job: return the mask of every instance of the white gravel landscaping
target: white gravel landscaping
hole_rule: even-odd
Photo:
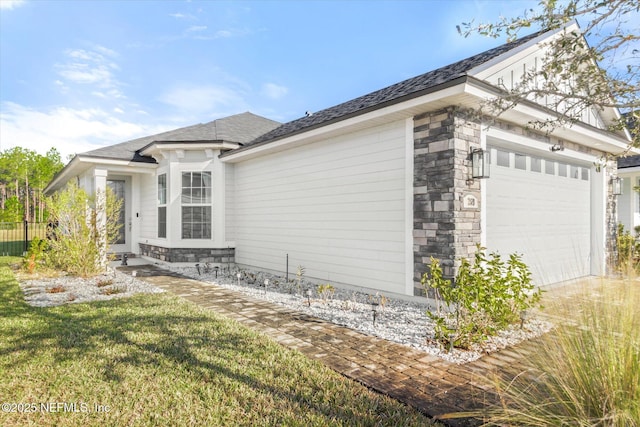
[[[146,282],[137,279],[128,274],[111,269],[108,273],[88,278],[84,278],[69,276],[63,276],[52,278],[40,278],[33,280],[20,281],[20,286],[25,296],[26,302],[32,306],[43,307],[48,307],[71,303],[78,303],[107,300],[126,297],[141,293],[159,293],[165,291]]]
[[[335,287],[322,292],[318,285],[302,280],[300,287],[297,280],[286,282],[284,277],[260,271],[241,271],[241,280],[237,279],[238,270],[232,270],[230,275],[220,270],[217,279],[214,269],[206,273],[202,265],[200,275],[195,267],[164,266],[170,270],[188,277],[243,293],[257,299],[264,300],[337,324],[432,354],[454,363],[467,363],[487,354],[548,332],[552,327],[552,323],[534,318],[526,321],[522,329],[517,324],[469,350],[451,349],[433,340],[433,324],[427,315],[428,305],[420,301],[409,301],[374,292],[370,293],[346,290]],[[159,293],[165,291],[129,274],[111,269],[108,273],[90,278],[81,278],[66,276],[21,281],[20,286],[27,302],[33,306],[43,307],[127,297],[141,293]],[[375,322],[372,302],[378,302]],[[307,290],[311,290],[311,295],[307,297]]]
[[[478,359],[483,355],[541,335],[552,329],[552,323],[534,318],[527,320],[521,329],[519,325],[510,328],[469,350],[455,349],[451,351],[433,340],[433,324],[426,314],[428,307],[426,303],[414,302],[391,298],[380,293],[366,293],[341,289],[334,287],[332,291],[319,292],[319,286],[303,280],[301,286],[294,280],[287,283],[284,277],[259,271],[242,271],[240,281],[236,277],[238,270],[232,270],[230,275],[220,271],[217,278],[214,270],[205,273],[202,264],[200,275],[195,267],[168,267],[174,272],[249,295],[254,298],[264,300],[326,320],[330,322],[424,351],[455,363],[466,363]],[[375,326],[373,322],[372,301],[380,302],[384,300],[384,304],[378,303]],[[307,298],[307,289],[312,289],[311,297]],[[269,281],[265,287],[265,280]]]

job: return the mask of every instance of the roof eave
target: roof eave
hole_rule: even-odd
[[[157,167],[157,163],[139,162],[114,158],[91,156],[80,154],[74,157],[51,181],[44,190],[45,194],[51,194],[64,186],[73,176],[77,176],[91,167],[98,165],[103,166],[112,172],[137,173],[149,173]]]
[[[147,156],[155,156],[163,151],[178,150],[183,150],[187,151],[192,150],[204,150],[208,149],[217,150],[232,150],[242,146],[239,143],[221,140],[198,140],[194,141],[154,141],[137,151],[142,155]]]
[[[235,149],[221,154],[220,158],[230,162],[238,161],[254,153],[266,151],[269,146],[284,145],[295,142],[308,137],[316,137],[325,130],[328,132],[333,130],[337,127],[350,127],[356,122],[366,121],[375,116],[387,114],[408,108],[411,101],[415,101],[426,96],[433,95],[431,101],[417,102],[422,105],[431,102],[436,98],[444,98],[461,92],[467,77],[462,76],[441,84],[431,87],[366,108],[317,124],[309,126],[303,129],[275,138]],[[415,102],[410,106],[415,107]]]
[[[617,155],[629,150],[633,153],[640,153],[636,148],[629,148],[632,141],[627,134],[622,135],[581,122],[577,122],[569,126],[554,129],[549,133],[561,139],[573,140],[581,144],[598,150]],[[556,119],[560,117],[558,113],[544,106],[525,99],[520,101],[517,105],[501,114],[501,118],[514,123],[525,123],[538,120],[543,121]],[[504,91],[484,81],[469,76],[466,91],[480,100],[485,100],[492,97],[500,96]]]
[[[635,165],[637,166],[622,167],[618,167],[617,171],[619,175],[636,174],[640,173],[640,165]]]

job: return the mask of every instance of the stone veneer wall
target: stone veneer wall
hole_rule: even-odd
[[[235,248],[168,248],[152,245],[139,243],[141,255],[146,256],[168,262],[200,262],[223,263],[235,263]]]
[[[425,295],[420,280],[423,275],[427,271],[431,256],[440,260],[444,276],[451,278],[455,276],[461,258],[472,255],[481,241],[480,216],[480,191],[481,179],[471,180],[471,165],[470,154],[472,149],[480,147],[481,126],[479,122],[465,116],[464,112],[452,107],[442,110],[423,114],[414,117],[414,224],[413,228],[414,276],[414,295]]]
[[[424,295],[424,290],[419,280],[428,269],[431,256],[440,260],[444,276],[454,278],[461,258],[472,256],[481,240],[481,179],[471,180],[471,149],[481,147],[481,125],[479,119],[455,107],[449,107],[439,111],[422,114],[414,117],[414,220],[413,231],[414,273],[414,295]],[[617,257],[616,239],[617,211],[616,196],[613,196],[611,181],[617,174],[615,160],[610,160],[603,169],[607,185],[605,258],[607,262],[607,273],[611,273],[611,268]],[[570,149],[600,157],[606,153],[591,148],[545,135],[497,120],[490,120],[493,126],[545,142],[551,145],[559,143]]]

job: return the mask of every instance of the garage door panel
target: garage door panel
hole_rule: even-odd
[[[487,221],[486,228],[487,246],[489,250],[498,252],[505,256],[514,252],[523,253],[523,259],[531,268],[536,284],[546,284],[583,276],[589,275],[590,237],[590,181],[582,179],[582,165],[573,165],[579,171],[578,178],[559,176],[556,168],[554,175],[529,170],[530,161],[527,162],[527,170],[515,169],[513,160],[509,166],[497,166],[496,161],[496,149],[492,153],[491,177],[486,180],[487,192]],[[542,159],[542,162],[554,160]]]

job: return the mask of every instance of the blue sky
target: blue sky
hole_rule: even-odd
[[[501,44],[504,41],[475,36],[466,39],[457,34],[456,25],[470,20],[495,21],[500,15],[513,16],[537,5],[537,1],[469,1],[465,0],[397,1],[112,1],[0,0],[0,151],[18,145],[44,153],[53,146],[66,156],[127,140],[247,111],[280,121],[288,121],[384,87]]]

